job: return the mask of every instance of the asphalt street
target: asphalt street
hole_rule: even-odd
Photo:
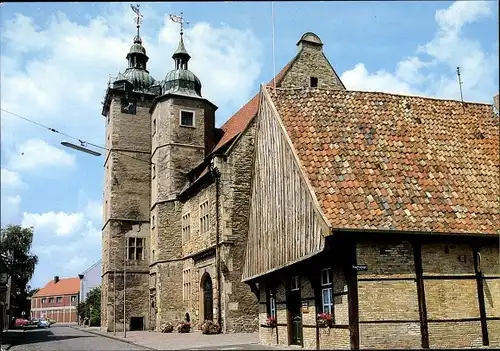
[[[91,351],[94,350],[148,350],[139,346],[133,345],[97,335],[84,332],[65,326],[55,326],[45,329],[37,329],[27,330],[19,335],[8,350],[11,351],[34,351],[79,350]]]

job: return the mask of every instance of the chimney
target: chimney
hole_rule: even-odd
[[[498,95],[494,96],[493,101],[493,105],[496,110],[496,111],[500,111],[500,94],[496,94]]]
[[[315,34],[311,32],[306,32],[308,33],[303,34],[299,41],[298,41],[296,45],[298,46],[298,52],[302,51],[305,48],[311,49],[317,51],[322,51],[322,48],[323,44],[320,38]]]
[[[59,280],[59,276],[54,276],[54,281],[53,279],[54,283],[55,285]]]

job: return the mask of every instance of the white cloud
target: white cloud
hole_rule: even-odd
[[[4,188],[15,189],[24,187],[26,184],[22,181],[21,176],[16,172],[2,167],[0,176],[1,180],[1,184],[2,188]]]
[[[74,23],[66,14],[57,11],[44,26],[37,27],[31,17],[19,14],[5,21],[2,31],[2,67],[10,67],[1,71],[2,88],[1,92],[2,108],[45,124],[96,144],[103,144],[102,139],[104,127],[103,119],[100,115],[101,104],[109,75],[115,75],[127,67],[125,56],[131,45],[136,30],[130,20],[130,8],[122,4],[110,5],[110,11],[83,24]],[[190,67],[202,82],[204,95],[222,109],[226,108],[233,110],[243,104],[249,97],[260,71],[261,44],[251,32],[224,26],[215,26],[205,23],[193,23],[185,31],[185,40],[187,49],[191,55]],[[167,18],[154,12],[150,6],[145,4],[141,9],[149,19],[141,34],[149,57],[148,68],[155,79],[162,80],[173,67],[173,61],[170,57],[179,42],[178,26]],[[2,138],[9,138],[13,129],[22,134],[18,119],[2,112]]]
[[[498,63],[498,47],[495,52],[487,53],[481,47],[479,42],[463,37],[462,30],[465,25],[482,19],[492,14],[492,2],[466,1],[457,1],[448,8],[437,10],[435,17],[438,28],[433,39],[415,49],[418,56],[406,58],[398,63],[393,73],[385,71],[369,72],[363,63],[358,63],[354,68],[343,73],[340,77],[348,89],[357,90],[379,91],[455,99],[460,99],[460,95],[457,81],[456,68],[460,67],[463,84],[464,99],[468,101],[491,102],[494,95],[497,91]]]
[[[16,170],[23,171],[30,171],[42,168],[55,167],[59,169],[62,167],[71,167],[75,166],[75,156],[63,150],[50,145],[44,141],[39,139],[29,139],[20,145],[16,151],[10,154],[9,161],[9,167]]]
[[[85,213],[86,217],[90,219],[92,223],[99,224],[102,222],[103,210],[103,206],[102,201],[89,201],[86,206],[85,209]]]
[[[75,234],[83,228],[85,224],[85,217],[83,213],[75,213],[55,212],[51,211],[39,214],[35,213],[23,213],[22,223],[21,225],[25,227],[34,227],[35,231],[48,232],[52,232],[59,236],[65,236]]]
[[[15,206],[19,206],[21,202],[21,199],[20,195],[17,195],[13,196],[8,196],[7,198],[7,202],[11,205]]]

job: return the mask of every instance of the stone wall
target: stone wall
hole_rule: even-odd
[[[281,82],[280,86],[284,88],[305,88],[310,87],[310,78],[314,77],[318,78],[318,88],[333,89],[345,89],[340,80],[328,61],[321,48],[308,45],[302,48],[297,59],[293,63]]]
[[[107,153],[104,168],[104,189],[102,245],[102,302],[101,321],[102,328],[109,331],[114,327],[114,315],[121,316],[120,324],[116,326],[123,329],[123,312],[114,311],[115,305],[114,297],[116,294],[116,305],[123,306],[123,285],[117,284],[115,294],[113,283],[114,279],[114,270],[123,271],[123,261],[127,252],[126,239],[131,236],[143,238],[143,260],[127,260],[127,280],[130,273],[130,284],[127,283],[127,326],[130,317],[144,317],[145,328],[148,324],[147,311],[147,298],[148,294],[147,277],[149,261],[149,211],[151,182],[150,155],[151,145],[149,108],[151,100],[132,97],[137,103],[136,114],[121,113],[121,104],[124,97],[118,94],[112,98],[109,113],[106,119],[106,147],[115,150]]]
[[[249,332],[258,330],[258,300],[247,284],[241,282],[245,251],[246,241],[248,233],[248,222],[253,153],[254,149],[255,125],[252,121],[250,126],[245,130],[230,152],[225,162],[220,158],[216,158],[216,165],[221,172],[219,193],[221,206],[219,216],[220,216],[221,240],[226,243],[221,249],[221,264],[224,268],[221,279],[224,290],[222,307],[225,324],[223,327],[226,332]]]
[[[190,216],[190,238],[187,242],[182,239],[182,252],[184,256],[199,252],[216,244],[216,207],[215,184],[212,182],[207,184],[182,204],[182,216],[189,214]],[[208,201],[209,207],[209,230],[204,233],[200,233],[200,205],[206,201]]]

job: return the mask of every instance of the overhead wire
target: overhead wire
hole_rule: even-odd
[[[114,152],[131,158],[139,161],[148,163],[156,166],[156,164],[149,160],[149,161],[135,157],[124,152],[107,148],[103,146],[91,143],[84,140],[68,134],[55,129],[56,128],[49,127],[45,125],[20,115],[4,109],[0,107],[0,110],[11,115],[19,118],[31,123],[55,133],[62,135],[66,137],[80,142],[82,146],[92,146],[99,149],[105,150],[109,152]],[[167,169],[186,175],[189,172],[185,172],[171,168],[165,167]]]

